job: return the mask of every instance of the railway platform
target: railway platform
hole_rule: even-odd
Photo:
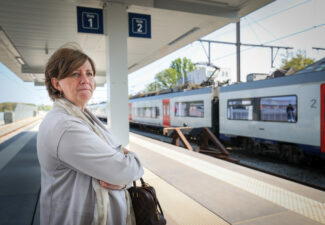
[[[130,132],[130,144],[128,148],[138,154],[145,168],[144,180],[155,187],[161,205],[169,225],[188,225],[192,224],[207,225],[239,224],[243,225],[254,224],[258,225],[279,224],[312,225],[325,224],[325,193],[321,191],[243,167],[224,161],[144,137]],[[26,224],[39,225],[39,208],[38,203],[40,188],[40,171],[36,153],[36,139],[38,127],[36,124],[0,144],[0,224]]]
[[[236,224],[245,225],[252,224],[256,225],[291,224],[307,225],[325,224],[325,193],[321,191],[241,166],[201,154],[135,134],[130,133],[130,149],[137,153],[146,168],[156,175],[158,182],[154,179],[147,179],[148,183],[152,184],[156,187],[158,196],[164,211],[171,224]],[[177,198],[184,195],[187,200],[183,202]],[[159,181],[164,182],[165,185],[160,185]],[[174,191],[168,191],[167,186]],[[199,205],[200,211],[195,207]]]

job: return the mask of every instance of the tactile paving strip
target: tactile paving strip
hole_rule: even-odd
[[[150,150],[197,170],[201,172],[221,180],[246,191],[259,197],[265,199],[299,214],[323,224],[325,224],[325,204],[281,188],[256,179],[221,167],[200,159],[174,151],[155,143],[149,142],[139,138],[134,135],[130,134],[131,141],[141,144]]]

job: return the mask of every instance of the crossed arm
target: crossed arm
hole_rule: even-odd
[[[89,131],[89,129],[81,124],[75,123],[66,130],[60,141],[58,148],[58,158],[75,170],[79,171],[100,181],[100,183],[103,187],[116,190],[125,188],[125,185],[141,177],[143,173],[142,165],[134,153],[130,152],[124,148],[122,148],[122,153],[118,151],[112,146],[109,145],[100,138],[94,133]]]
[[[122,189],[126,187],[126,185],[123,185],[123,186],[111,184],[104,181],[100,180],[100,185],[105,188],[109,189],[118,190]],[[125,155],[128,154],[129,151],[127,149],[123,148],[122,147],[123,152]]]

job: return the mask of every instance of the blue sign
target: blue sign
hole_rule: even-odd
[[[128,13],[129,23],[129,36],[131,37],[150,38],[151,38],[151,16],[149,15],[132,13]]]
[[[78,32],[87,33],[103,34],[103,10],[101,9],[91,8],[81,7],[77,6],[77,16],[78,28]]]

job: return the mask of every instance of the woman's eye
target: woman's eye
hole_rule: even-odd
[[[73,75],[71,76],[78,77],[79,75],[79,73],[75,72],[71,74]]]
[[[94,76],[93,73],[89,72],[88,74],[87,72],[87,76],[93,77]]]

